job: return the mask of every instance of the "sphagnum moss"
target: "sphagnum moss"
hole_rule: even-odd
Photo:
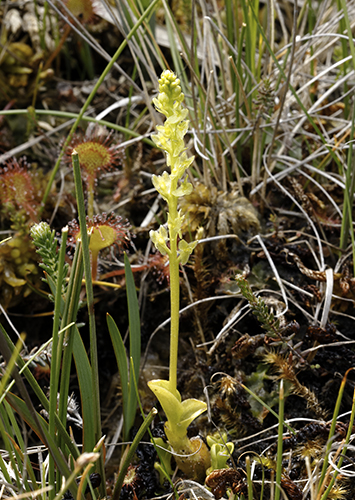
[[[165,431],[170,445],[179,456],[174,456],[180,469],[188,476],[203,479],[206,471],[210,464],[210,457],[207,447],[200,438],[188,439],[187,434],[187,428],[191,422],[207,409],[206,403],[195,399],[181,400],[181,396],[177,389],[177,368],[179,321],[179,266],[185,264],[196,245],[197,241],[189,243],[182,238],[181,230],[184,218],[178,208],[178,198],[191,193],[193,188],[186,175],[186,171],[193,161],[195,157],[187,157],[184,137],[188,129],[187,110],[182,107],[184,96],[181,90],[180,81],[172,71],[164,71],[159,81],[159,95],[153,101],[157,110],[166,116],[166,120],[163,126],[157,126],[158,134],[151,136],[157,146],[165,151],[167,165],[171,170],[170,174],[165,171],[159,176],[153,176],[152,180],[155,187],[168,205],[168,216],[167,229],[163,225],[156,231],[151,231],[150,236],[157,249],[169,258],[171,318],[170,353],[169,380],[152,380],[148,384],[158,399],[167,417]]]

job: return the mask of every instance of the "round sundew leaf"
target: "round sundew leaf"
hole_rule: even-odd
[[[122,152],[116,146],[112,144],[112,134],[104,133],[95,127],[91,132],[84,135],[81,133],[75,134],[69,145],[66,149],[64,160],[67,164],[72,165],[72,154],[74,150],[78,154],[80,166],[84,179],[87,185],[87,189],[92,189],[96,180],[101,176],[104,171],[108,171],[122,162]]]
[[[91,251],[96,253],[105,248],[109,247],[115,243],[117,238],[117,233],[115,229],[107,225],[100,225],[93,228],[92,229],[89,247]]]
[[[105,145],[95,141],[89,141],[76,145],[75,148],[79,156],[79,161],[82,167],[86,170],[88,175],[95,177],[97,171],[103,169],[107,168],[110,164],[112,160],[112,156],[109,150]]]
[[[127,244],[130,239],[129,225],[127,221],[123,223],[121,217],[117,216],[113,213],[109,214],[104,213],[100,215],[94,215],[92,220],[87,217],[86,220],[86,227],[90,237],[89,248],[93,258],[94,254],[97,254],[102,250],[114,245],[120,252]],[[69,234],[69,243],[73,245],[82,238],[79,225],[76,220],[68,222]]]

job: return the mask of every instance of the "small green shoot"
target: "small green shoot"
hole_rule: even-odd
[[[212,471],[220,469],[227,468],[227,460],[231,457],[234,450],[234,444],[231,442],[227,442],[227,435],[224,431],[223,433],[216,433],[213,435],[208,435],[206,439],[207,443],[210,448],[211,460],[211,467],[206,470],[206,475],[210,474]]]

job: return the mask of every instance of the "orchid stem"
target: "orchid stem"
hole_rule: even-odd
[[[177,366],[178,350],[179,328],[179,316],[180,294],[179,271],[179,264],[177,252],[177,236],[171,238],[172,230],[169,224],[170,246],[171,254],[169,260],[170,286],[171,325],[170,332],[170,355],[169,378],[169,382],[171,391],[175,391],[177,388]],[[173,216],[173,203],[169,203],[169,213]],[[176,207],[175,210],[177,212]]]

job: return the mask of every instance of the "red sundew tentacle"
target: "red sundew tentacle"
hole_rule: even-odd
[[[112,277],[124,275],[125,274],[125,270],[124,269],[120,269],[118,270],[112,271],[100,276],[101,280],[103,280],[108,279]],[[150,267],[149,264],[145,264],[145,265],[136,266],[132,266],[131,269],[133,273],[136,272],[140,272],[145,270]]]

